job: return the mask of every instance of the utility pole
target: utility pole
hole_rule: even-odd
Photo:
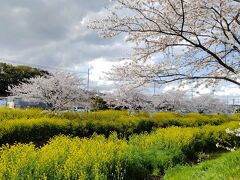
[[[191,99],[193,100],[194,95],[194,91],[192,86],[191,93]]]
[[[90,106],[90,100],[91,102],[90,97],[90,68],[88,68],[87,75],[87,92],[89,103]],[[87,112],[91,111],[90,110],[89,106],[88,108],[87,106]]]
[[[154,80],[154,97],[156,94],[156,82]]]
[[[191,98],[193,101],[194,95],[194,82],[192,80],[191,89]]]
[[[90,82],[90,68],[88,68],[88,70],[87,75],[88,73],[87,82],[87,89],[89,92]]]

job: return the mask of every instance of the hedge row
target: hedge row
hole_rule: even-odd
[[[168,127],[172,125],[189,127],[194,126],[200,126],[208,124],[213,125],[218,125],[229,121],[240,120],[240,115],[238,114],[225,115],[221,114],[201,114],[195,113],[181,114],[169,112],[162,112],[151,114],[151,115],[147,113],[141,112],[136,113],[134,116],[128,113],[128,111],[120,111],[112,110],[93,112],[86,113],[70,112],[65,112],[55,113],[47,111],[43,111],[39,109],[14,109],[0,108],[0,122],[3,121],[18,119],[23,119],[46,118],[56,118],[72,120],[76,121],[107,122],[115,122],[124,124],[133,123],[142,120],[149,121],[158,124],[158,127]]]
[[[39,109],[16,109],[4,108],[0,108],[0,122],[3,121],[17,119],[22,119],[20,118],[28,119],[32,118],[43,117],[44,113],[45,115],[47,114],[42,112],[45,112]]]
[[[91,137],[94,133],[101,134],[107,137],[113,132],[117,133],[119,138],[128,137],[134,134],[139,134],[145,132],[150,132],[157,128],[173,126],[189,127],[202,126],[207,124],[212,125],[217,125],[231,121],[237,121],[239,117],[238,115],[233,115],[232,117],[225,115],[212,115],[188,114],[163,113],[157,113],[151,116],[145,113],[138,113],[134,116],[129,115],[127,111],[105,111],[86,113],[71,113],[67,112],[58,114],[54,114],[49,112],[36,109],[20,110],[0,109],[0,118],[2,119],[0,122],[0,144],[19,142],[27,143],[31,141],[39,145],[44,143],[54,136],[59,134],[82,137]]]
[[[103,135],[107,138],[112,132],[116,132],[119,138],[127,138],[131,135],[136,134],[140,134],[144,132],[148,132],[149,133],[156,129],[160,127],[167,127],[166,125],[162,126],[162,122],[157,123],[157,122],[149,120],[141,120],[141,119],[133,121],[126,119],[123,121],[99,121],[95,120],[89,121],[85,120],[79,121],[65,119],[59,118],[37,118],[33,119],[22,119],[3,121],[0,122],[0,144],[4,144],[8,143],[12,144],[15,142],[20,142],[24,143],[33,142],[36,144],[41,145],[45,143],[52,137],[60,134],[65,135],[83,137],[91,137],[95,133]],[[176,125],[176,124],[169,123],[167,126]]]
[[[180,164],[184,164],[190,161],[196,161],[198,157],[198,153],[204,151],[212,152],[217,150],[215,145],[217,142],[226,145],[229,143],[238,143],[239,139],[235,136],[231,136],[225,133],[225,129],[229,127],[234,128],[238,127],[238,123],[233,122],[218,126],[209,126],[198,128],[186,128],[174,127],[157,130],[149,135],[144,134],[140,135],[136,135],[129,137],[129,141],[122,139],[118,139],[116,135],[112,135],[107,139],[102,136],[97,135],[89,139],[85,138],[73,138],[62,136],[54,138],[46,145],[41,148],[37,148],[32,144],[17,144],[11,147],[7,145],[2,147],[0,151],[0,179],[91,179],[136,179],[140,180],[149,178],[151,175],[162,176],[166,170]]]

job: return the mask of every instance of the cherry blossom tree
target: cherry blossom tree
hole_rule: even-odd
[[[206,113],[204,114],[211,113],[215,113],[226,114],[230,112],[230,110],[227,104],[222,101],[221,101],[218,99],[213,97],[213,95],[209,94],[205,94],[207,95],[202,95],[198,97],[194,98],[192,103],[196,112],[201,113]]]
[[[178,81],[185,81],[189,82],[189,80],[204,81],[210,85],[218,83],[223,80],[233,83],[240,86],[240,0],[193,0],[115,0],[106,16],[92,21],[89,25],[90,28],[97,30],[102,37],[112,37],[122,33],[126,35],[133,48],[132,56],[128,58],[129,61],[123,65],[114,67],[110,74],[111,79],[121,82],[134,83],[138,86],[145,84],[154,82],[162,84]]]
[[[15,96],[27,99],[32,99],[37,101],[41,101],[47,104],[50,109],[54,111],[65,110],[84,103],[87,103],[87,92],[83,88],[84,86],[81,80],[77,77],[70,73],[56,72],[50,75],[40,77],[32,78],[27,82],[13,87],[9,87],[9,92],[14,96]]]
[[[157,111],[168,111],[184,113],[194,112],[206,114],[215,113],[225,114],[230,113],[230,110],[227,104],[219,99],[214,97],[212,94],[207,94],[201,95],[197,97],[190,97],[188,96],[186,91],[171,90],[156,96],[153,96],[152,99],[154,105]]]
[[[116,108],[127,109],[132,113],[136,112],[137,111],[143,111],[151,113],[151,112],[155,111],[154,106],[151,100],[151,97],[148,96],[143,93],[139,90],[137,89],[119,88],[119,89],[114,92],[114,93],[106,95],[104,98],[104,99],[107,103],[109,107],[114,109]]]
[[[110,94],[106,94],[103,98],[107,103],[109,109],[128,109],[132,113],[139,111],[143,111],[151,113],[162,111],[166,111],[182,113],[187,113],[194,112],[206,114],[217,113],[222,114],[226,114],[231,112],[229,106],[225,102],[220,100],[221,99],[216,98],[211,94],[207,94],[201,95],[197,97],[190,97],[187,93],[187,91],[172,90],[153,96],[147,95],[142,92],[138,89],[130,89],[126,88],[120,88],[116,91]]]
[[[182,91],[173,90],[169,91],[168,91],[159,95],[154,96],[152,97],[152,101],[157,111],[167,111],[178,112],[183,113],[194,112],[195,110],[192,100],[186,95],[186,91]]]

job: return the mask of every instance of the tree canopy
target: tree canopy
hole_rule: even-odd
[[[127,37],[127,41],[131,43],[133,50],[132,56],[128,60],[126,64],[120,66],[114,67],[110,74],[112,79],[133,84],[140,85],[155,82],[162,84],[178,81],[185,82],[194,80],[197,82],[203,80],[207,83],[214,84],[219,83],[222,79],[240,86],[240,1],[236,0],[197,0],[193,1],[189,0],[115,0],[110,8],[109,12],[103,17],[92,21],[89,25],[89,27],[98,31],[101,36],[106,37],[113,37],[123,32]]]
[[[85,105],[89,102],[87,101],[88,97],[88,92],[84,88],[84,84],[81,79],[70,73],[59,72],[55,72],[50,75],[40,77],[40,76],[33,78],[29,79],[26,83],[22,83],[16,86],[10,87],[9,90],[13,96],[17,96],[28,99],[32,99],[38,101],[46,103],[51,111],[67,110],[76,106],[81,105]]]
[[[108,108],[106,100],[105,102],[104,99],[101,97],[96,95],[96,96],[91,97],[91,110],[94,111],[103,110],[107,110]]]
[[[27,66],[15,66],[8,64],[4,63],[0,63],[0,96],[8,96],[9,94],[8,90],[7,92],[9,86],[11,87],[17,85],[18,85],[23,82],[27,82],[28,79],[38,76],[42,76],[48,74],[50,74],[46,71],[35,68]]]
[[[200,95],[191,98],[188,96],[186,91],[173,90],[167,91],[158,95],[154,95],[152,96],[144,94],[140,91],[136,89],[129,90],[125,91],[126,90],[121,88],[112,94],[105,94],[104,98],[110,108],[114,108],[118,107],[121,109],[127,109],[131,112],[139,111],[143,111],[151,113],[161,111],[166,111],[182,113],[187,113],[194,112],[208,114],[215,113],[219,113],[223,114],[230,113],[232,110],[225,101],[218,99],[211,94],[206,94]]]

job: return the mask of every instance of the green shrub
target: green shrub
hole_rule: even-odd
[[[73,138],[62,136],[54,138],[46,145],[41,148],[35,148],[33,144],[17,144],[13,146],[6,145],[1,148],[0,153],[0,179],[91,179],[129,179],[136,180],[147,179],[151,175],[163,175],[165,171],[178,165],[182,165],[189,161],[196,160],[197,156],[193,160],[195,154],[206,151],[216,151],[214,143],[218,142],[223,143],[236,143],[240,141],[236,136],[232,136],[225,133],[226,127],[234,128],[238,126],[238,122],[232,122],[217,126],[207,126],[199,128],[191,128],[173,127],[162,129],[158,129],[150,134],[133,135],[129,137],[129,141],[122,139],[118,139],[116,134],[111,136],[107,139],[102,136],[96,135],[90,139],[84,138]]]
[[[194,113],[186,114],[181,114],[165,112],[156,113],[151,116],[143,112],[136,113],[135,116],[131,116],[127,111],[115,111],[111,110],[86,113],[68,112],[64,112],[55,114],[47,111],[42,111],[38,109],[12,109],[0,108],[0,144],[12,143],[17,142],[22,142],[26,143],[32,141],[35,143],[40,145],[46,142],[50,138],[56,135],[62,134],[67,135],[83,137],[90,137],[95,133],[105,135],[106,138],[113,132],[117,133],[119,138],[128,137],[134,134],[139,134],[145,132],[149,133],[158,128],[174,126],[185,127],[195,127],[207,125],[219,125],[231,121],[235,121],[239,119],[239,115],[235,114],[231,116],[223,115],[202,115]]]
[[[31,117],[31,119],[36,117],[40,117],[44,116],[44,114],[42,110],[38,109],[14,109],[4,108],[0,108],[0,122],[2,121],[9,120],[25,118],[26,119],[30,119]]]
[[[0,143],[3,144],[9,143],[11,144],[15,142],[15,141],[19,142],[23,142],[23,143],[32,141],[36,143],[43,143],[47,141],[52,137],[58,134],[71,134],[73,131],[72,124],[74,123],[69,120],[43,118],[38,118],[40,119],[26,119],[10,120],[2,122],[0,122]]]

